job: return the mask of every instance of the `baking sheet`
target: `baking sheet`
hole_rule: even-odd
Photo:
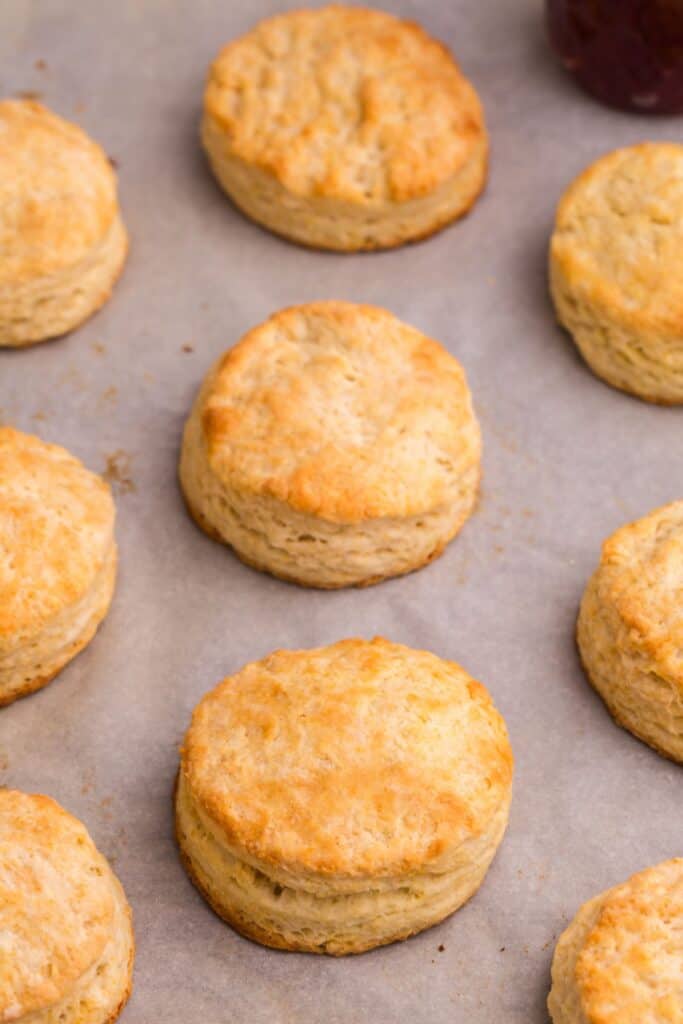
[[[110,472],[117,494],[121,569],[114,605],[95,642],[47,689],[0,712],[0,783],[49,793],[82,818],[119,873],[134,908],[138,947],[134,995],[122,1018],[125,1024],[241,1024],[448,1022],[526,1024],[543,1023],[553,941],[582,901],[646,865],[683,852],[681,771],[614,726],[581,674],[572,638],[577,604],[604,537],[622,523],[682,494],[682,409],[655,408],[617,393],[593,378],[553,322],[545,285],[545,252],[555,203],[562,188],[587,162],[610,148],[647,138],[680,138],[682,121],[641,119],[604,110],[575,90],[546,51],[538,3],[527,0],[388,0],[382,6],[417,20],[453,48],[484,98],[493,143],[490,188],[468,219],[424,244],[381,255],[323,255],[289,246],[242,219],[213,184],[196,142],[204,70],[220,44],[286,4],[257,0],[97,0],[5,0],[0,6],[0,94],[39,93],[50,106],[89,129],[119,164],[122,208],[133,239],[129,264],[109,306],[70,337],[26,351],[0,353],[0,407],[3,420],[69,447],[93,469]],[[211,913],[181,870],[172,836],[171,796],[179,742],[198,698],[227,673],[279,646],[310,646],[374,632],[457,660],[488,686],[509,725],[517,762],[514,804],[507,838],[479,894],[451,920],[405,943],[344,961],[267,951],[237,936]],[[323,593],[298,589],[253,572],[198,531],[185,514],[174,476],[181,427],[196,388],[214,358],[273,310],[287,304],[329,296],[381,304],[443,342],[465,365],[481,421],[485,445],[483,498],[474,518],[442,558],[417,574],[366,590]]]

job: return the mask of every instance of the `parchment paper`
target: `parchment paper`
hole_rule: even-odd
[[[484,99],[493,142],[489,190],[466,220],[423,244],[381,255],[323,255],[281,242],[240,217],[214,184],[197,145],[197,126],[205,68],[221,44],[286,3],[227,0],[5,0],[0,6],[0,95],[37,91],[56,111],[84,125],[116,161],[132,249],[125,273],[106,309],[70,337],[25,351],[0,353],[0,404],[3,420],[67,446],[95,470],[109,469],[117,492],[121,574],[112,611],[90,647],[47,689],[0,712],[0,783],[51,794],[82,819],[118,871],[134,908],[138,950],[133,997],[123,1016],[124,1024],[398,1024],[542,1024],[554,941],[583,900],[645,866],[683,852],[680,770],[616,727],[584,680],[572,641],[577,604],[603,539],[622,523],[682,494],[682,410],[652,407],[614,391],[591,376],[553,320],[545,281],[545,253],[556,200],[569,179],[604,150],[646,138],[680,138],[683,121],[646,119],[609,112],[574,89],[545,47],[540,4],[529,0],[384,0],[383,7],[417,20],[453,48]],[[403,944],[344,960],[271,952],[238,937],[205,906],[180,867],[172,835],[171,797],[180,740],[197,699],[224,675],[278,646],[314,646],[349,635],[376,633],[456,659],[489,687],[509,726],[518,764],[509,834],[478,896],[444,924]],[[362,591],[323,593],[296,588],[250,570],[200,532],[186,516],[175,480],[179,434],[196,387],[215,357],[278,306],[328,296],[381,304],[444,343],[465,365],[485,437],[484,481],[481,508],[443,557],[415,575]]]

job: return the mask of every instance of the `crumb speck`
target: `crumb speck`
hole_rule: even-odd
[[[191,353],[194,351],[194,347],[190,344],[184,344],[182,347],[182,351],[185,353]]]
[[[115,492],[122,495],[136,491],[136,487],[131,475],[131,457],[125,450],[120,449],[105,456],[106,466],[103,476],[111,485]]]
[[[40,410],[33,414],[32,419],[33,421],[38,423],[43,422],[47,420],[47,415],[44,411]]]
[[[120,165],[119,166],[119,161],[114,157],[110,155],[108,155],[108,159],[110,164],[114,169],[118,169]]]
[[[499,948],[501,949],[498,951],[502,952],[500,953],[505,952],[506,948],[505,946],[504,946]]]
[[[22,90],[18,91],[16,95],[21,99],[31,101],[37,101],[41,99],[43,94],[39,91],[33,90]]]
[[[93,342],[91,346],[92,351],[99,355],[103,355],[106,351],[106,348],[104,344],[100,342]]]
[[[101,395],[100,401],[104,403],[108,403],[115,404],[118,396],[118,390],[115,386],[110,386],[103,391]]]
[[[35,61],[34,66],[36,70],[43,71],[47,70],[48,66],[46,61],[43,59],[39,59]]]
[[[442,944],[441,943],[438,947],[438,952],[442,952],[445,951],[445,946]]]
[[[9,767],[9,760],[8,756],[4,751],[0,751],[0,771],[6,771]]]

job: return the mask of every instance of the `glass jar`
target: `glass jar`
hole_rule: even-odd
[[[546,0],[547,23],[551,41],[566,68],[585,89],[602,102],[615,107],[642,112],[673,113],[683,112],[683,0]]]

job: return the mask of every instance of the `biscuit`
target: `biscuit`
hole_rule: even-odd
[[[131,991],[134,945],[131,912],[121,885],[82,824],[49,797],[0,789],[0,932],[3,940],[0,961],[0,1021],[33,1024],[109,1024],[117,1018]]]
[[[360,952],[405,938],[444,919],[469,899],[481,884],[506,828],[510,803],[513,763],[505,724],[484,688],[455,663],[378,638],[370,642],[354,638],[309,651],[278,651],[225,679],[199,703],[184,741],[176,795],[177,838],[187,872],[216,912],[241,933],[271,947],[337,955]]]
[[[479,97],[445,47],[428,36],[419,26],[379,11],[336,5],[320,9],[289,12],[262,21],[250,33],[226,46],[211,66],[205,91],[201,138],[214,174],[225,192],[248,217],[288,240],[319,248],[346,251],[392,247],[430,235],[468,211],[485,185],[489,146]]]
[[[208,534],[231,545],[243,561],[284,579],[323,589],[365,584],[414,570],[437,556],[462,526],[475,505],[480,473],[480,434],[462,367],[444,348],[381,309],[340,302],[320,302],[284,310],[251,331],[215,364],[199,393],[185,428],[180,464],[180,480],[191,514]]]
[[[117,553],[114,537],[115,510],[109,486],[61,447],[45,443],[36,438],[7,427],[0,428],[0,705],[6,704],[47,684],[92,638],[110,605],[115,582]]]
[[[24,346],[69,332],[96,311],[107,299],[122,269],[128,244],[117,201],[115,173],[105,153],[80,128],[55,115],[39,103],[26,100],[7,100],[0,102],[0,346]]]
[[[552,968],[552,987],[547,1004],[554,1024],[679,1024],[683,1018],[683,859],[676,858],[636,874],[626,882],[601,894],[584,905],[558,941]]]
[[[683,403],[683,146],[670,143],[646,143],[615,151],[598,160],[573,182],[559,204],[550,250],[550,278],[552,295],[560,323],[568,330],[592,371],[613,386],[655,403],[670,404]]]
[[[589,679],[618,723],[667,757],[683,764],[683,606],[680,599],[683,588],[683,501],[677,501],[653,512],[641,519],[616,531],[604,544],[599,565],[588,584],[582,600],[577,627],[577,639],[582,660]]]

